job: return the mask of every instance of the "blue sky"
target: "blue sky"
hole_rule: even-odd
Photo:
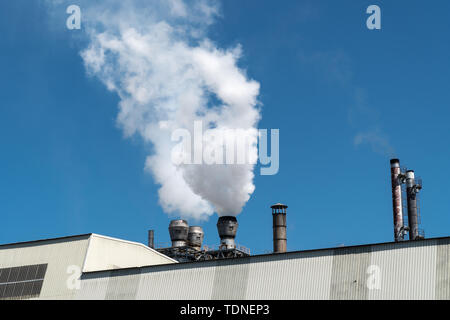
[[[208,35],[219,47],[226,48],[242,44],[243,55],[238,65],[261,85],[259,99],[262,104],[262,119],[258,127],[280,129],[280,172],[274,176],[255,176],[256,189],[239,217],[238,242],[259,253],[272,249],[271,203],[282,202],[288,205],[288,250],[296,250],[392,241],[393,237],[389,158],[394,155],[424,179],[424,189],[421,196],[422,224],[427,237],[450,236],[449,158],[450,74],[449,54],[450,4],[446,1],[310,1],[229,0],[221,2],[221,15],[208,30]],[[55,17],[41,1],[1,1],[0,8],[0,183],[1,244],[92,232],[146,243],[147,229],[155,229],[156,242],[169,242],[167,229],[170,219],[158,204],[157,187],[151,175],[144,171],[145,160],[153,148],[137,137],[126,138],[116,124],[119,98],[94,77],[87,76],[80,52],[86,45],[82,32],[65,29],[65,8]],[[373,3],[382,9],[382,29],[371,31],[366,28],[366,8]],[[206,233],[205,243],[215,245],[218,241],[215,215],[202,224]]]

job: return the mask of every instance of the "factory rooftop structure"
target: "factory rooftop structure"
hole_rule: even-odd
[[[5,245],[0,246],[0,299],[184,299],[189,300],[228,299],[359,299],[450,299],[450,237],[412,241],[399,242],[250,256],[241,258],[179,263],[142,244],[91,234],[77,236]],[[76,274],[77,266],[81,271]]]
[[[154,249],[154,230],[148,232],[148,245],[92,234],[4,245],[0,245],[0,299],[141,299],[164,300],[231,300],[310,299],[331,300],[436,299],[450,300],[450,237],[427,239],[420,228],[420,207],[419,194],[422,189],[422,181],[416,177],[414,171],[401,168],[399,159],[391,159],[391,166],[394,242],[377,244],[291,252],[287,252],[287,205],[279,203],[271,206],[273,221],[273,254],[251,256],[249,251],[240,249],[235,240],[239,224],[235,216],[220,216],[217,223],[220,246],[218,250],[213,250],[201,245],[205,234],[200,226],[190,226],[186,220],[172,220],[168,229],[172,243],[170,247]]]

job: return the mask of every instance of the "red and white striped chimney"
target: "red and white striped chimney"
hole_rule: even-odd
[[[391,174],[392,188],[393,210],[394,232],[394,238],[396,242],[404,240],[404,226],[403,215],[402,198],[402,194],[401,183],[402,185],[401,177],[402,173],[401,172],[400,163],[399,159],[393,159],[390,161],[391,165]]]

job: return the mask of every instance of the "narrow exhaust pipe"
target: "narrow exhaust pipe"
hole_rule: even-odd
[[[152,248],[153,250],[154,248],[154,230],[149,230],[148,233],[148,247]]]
[[[286,213],[288,206],[284,205],[280,203],[278,203],[272,206],[271,205],[272,210],[273,222],[273,241],[274,253],[283,253],[287,251],[287,243],[286,220]]]
[[[403,241],[404,239],[404,224],[403,217],[402,194],[402,187],[401,189],[402,181],[402,176],[399,159],[393,159],[390,161],[391,167],[391,176],[392,190],[393,212],[394,234],[394,238],[396,242]]]
[[[409,234],[409,240],[418,240],[419,238],[418,218],[417,201],[417,194],[418,190],[415,181],[415,174],[413,170],[406,171],[406,186],[408,209]]]

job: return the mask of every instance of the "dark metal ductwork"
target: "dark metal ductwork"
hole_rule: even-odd
[[[202,245],[204,236],[204,232],[202,228],[198,226],[191,226],[190,228],[189,226],[188,239],[188,245],[193,248],[197,250],[201,250]]]
[[[148,233],[148,247],[152,248],[153,250],[154,246],[154,230],[149,230]]]
[[[187,221],[185,220],[172,220],[170,223],[169,228],[169,232],[172,243],[172,247],[183,247],[187,246],[188,236],[189,227]]]
[[[421,189],[421,185],[417,185],[415,179],[415,174],[413,170],[406,171],[406,187],[408,210],[409,234],[409,240],[418,240],[421,238],[419,234],[418,209],[417,208],[417,195],[420,189]]]
[[[227,216],[218,218],[217,226],[219,235],[221,240],[219,248],[214,248],[207,246],[202,246],[204,238],[204,232],[202,227],[196,226],[189,227],[185,220],[175,220],[170,223],[169,230],[172,242],[172,247],[159,247],[157,251],[180,262],[188,262],[212,260],[247,257],[250,256],[250,250],[244,247],[235,244],[235,238],[238,227],[238,223],[236,217],[230,216]]]
[[[238,223],[236,217],[230,216],[219,217],[217,224],[217,228],[221,242],[220,247],[222,249],[235,249],[236,247],[234,238],[235,239],[238,227]]]
[[[402,192],[402,181],[404,177],[401,171],[400,165],[400,161],[397,159],[393,159],[390,161],[391,167],[391,174],[392,190],[393,210],[394,232],[394,238],[396,242],[404,240],[404,236],[405,232],[403,217]]]

